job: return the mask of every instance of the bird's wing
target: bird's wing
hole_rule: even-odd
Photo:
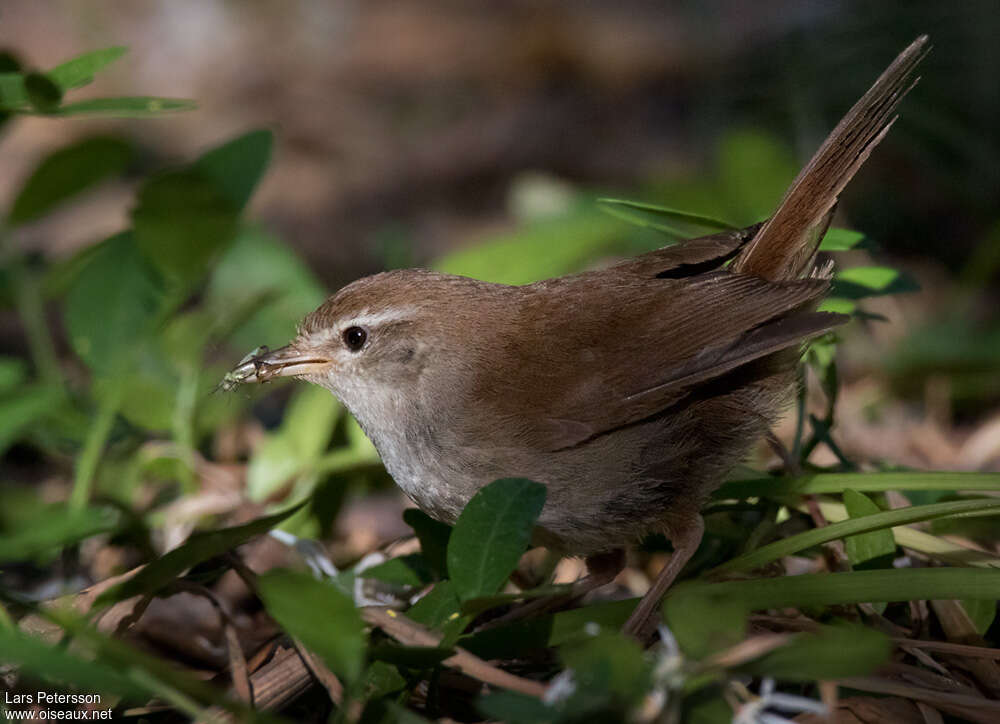
[[[844,322],[844,316],[811,311],[829,283],[823,278],[774,283],[747,275],[719,271],[683,280],[663,279],[619,279],[620,288],[610,287],[604,299],[594,299],[593,289],[564,288],[559,312],[530,317],[550,329],[559,326],[550,343],[536,343],[547,336],[541,329],[522,338],[535,340],[529,350],[514,342],[508,352],[521,361],[523,373],[510,380],[522,390],[511,390],[508,403],[519,409],[543,409],[547,412],[527,422],[522,440],[537,449],[556,450],[574,446],[603,433],[648,418],[681,401],[696,387],[748,363],[796,345]],[[530,393],[532,400],[518,399]]]

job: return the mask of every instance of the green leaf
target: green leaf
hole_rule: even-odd
[[[745,637],[747,612],[740,601],[717,594],[707,588],[702,594],[667,599],[664,603],[663,610],[666,622],[683,652],[694,659],[701,659],[711,654],[739,643]]]
[[[505,478],[493,482],[479,490],[470,500],[456,522],[447,548],[447,567],[459,597],[463,600],[496,593],[514,570],[527,546],[535,523],[543,508],[547,489],[541,484],[521,478]]]
[[[18,357],[6,356],[0,356],[0,394],[4,394],[22,384],[27,377],[27,366],[26,361]]]
[[[116,97],[114,98],[96,98],[62,105],[49,115],[65,117],[81,115],[90,116],[130,118],[144,118],[197,109],[197,104],[192,100],[154,97]]]
[[[356,575],[362,578],[370,578],[392,584],[417,588],[425,585],[430,582],[430,572],[422,556],[418,554],[411,554],[390,559],[380,564],[366,569]]]
[[[779,498],[791,495],[820,494],[839,494],[850,488],[860,492],[886,492],[892,490],[908,491],[912,490],[989,491],[1000,491],[1000,473],[891,471],[876,473],[821,473],[789,478],[767,477],[727,482],[714,495],[714,499],[741,498],[764,496]]]
[[[50,114],[58,108],[61,101],[63,93],[62,89],[45,75],[41,73],[30,73],[24,76],[24,88],[29,101],[35,110],[44,114]]]
[[[123,56],[129,50],[121,45],[84,53],[51,69],[47,74],[50,79],[61,87],[64,91],[86,85],[92,82],[94,74]]]
[[[633,704],[648,691],[650,674],[642,649],[636,641],[614,631],[602,631],[596,635],[587,637],[566,645],[560,649],[560,655],[566,667],[574,671],[578,692],[605,692],[617,696],[620,704]]]
[[[33,636],[0,627],[0,663],[16,665],[25,672],[41,678],[46,681],[72,685],[88,692],[120,695],[134,702],[154,694],[104,661],[87,660],[62,647],[54,647]]]
[[[349,682],[356,680],[361,672],[365,650],[365,637],[363,623],[351,599],[328,582],[318,580],[308,575],[288,570],[280,570],[264,574],[258,579],[260,595],[269,613],[292,636],[299,640],[311,651],[318,654],[331,671]]]
[[[0,110],[7,111],[12,111],[23,110],[28,102],[27,92],[24,85],[24,75],[19,72],[4,72],[0,74]]]
[[[871,674],[889,659],[893,647],[889,638],[879,631],[855,625],[824,626],[818,633],[801,634],[788,644],[769,653],[744,667],[752,674],[773,677],[780,680],[810,682]]]
[[[414,531],[420,543],[422,554],[427,563],[438,578],[447,578],[447,548],[451,533],[451,526],[435,520],[422,511],[416,508],[409,508],[403,511],[403,519]]]
[[[270,530],[303,507],[301,503],[277,513],[237,526],[193,534],[185,543],[148,564],[134,576],[103,592],[94,603],[96,608],[137,595],[154,593],[161,589],[194,565],[227,552],[254,537]]]
[[[721,231],[732,230],[736,228],[726,222],[713,217],[654,204],[613,198],[600,198],[596,200],[600,209],[614,216],[641,227],[653,228],[679,238],[687,238],[697,235],[697,230]]]
[[[235,237],[238,227],[238,208],[213,180],[197,170],[189,169],[164,173],[147,181],[139,191],[136,206],[132,212],[135,239],[139,247],[167,278],[183,285],[193,284],[203,277],[212,263]]]
[[[457,621],[460,617],[460,602],[451,581],[441,581],[435,585],[433,589],[417,601],[406,613],[409,618],[428,627],[438,629],[450,621]]]
[[[621,238],[628,226],[588,204],[588,208],[575,210],[563,217],[534,223],[513,233],[503,235],[452,253],[436,261],[432,266],[439,271],[505,284],[524,284],[580,270],[597,255],[609,252]]]
[[[282,426],[255,449],[247,469],[247,493],[252,500],[265,500],[300,475],[313,473],[322,453],[326,450],[342,408],[335,398],[325,389],[315,386],[302,386],[297,389],[286,411]]]
[[[835,275],[830,294],[835,297],[853,299],[919,291],[919,286],[914,279],[900,270],[878,266],[863,266],[839,270]]]
[[[124,232],[103,242],[100,249],[90,257],[70,288],[64,309],[65,320],[70,342],[77,354],[96,372],[111,374],[121,373],[130,356],[150,333],[162,304],[164,291],[161,279],[139,251],[131,233]]]
[[[247,133],[207,152],[195,162],[195,167],[213,181],[238,209],[242,209],[247,203],[269,163],[273,142],[272,132],[265,130],[260,130]]]
[[[553,707],[548,706],[542,701],[536,697],[510,691],[497,691],[478,698],[476,702],[476,708],[484,716],[491,720],[506,722],[508,724],[551,724],[561,720],[560,713]]]
[[[326,295],[323,288],[308,267],[288,246],[258,227],[251,226],[242,228],[234,242],[224,253],[214,271],[206,292],[207,307],[220,316],[252,300],[268,297],[265,301],[256,305],[257,310],[235,330],[231,342],[239,349],[251,349],[263,344],[273,347],[281,346],[294,336],[297,323],[323,301]]]
[[[420,670],[432,669],[454,654],[454,648],[443,647],[402,646],[395,644],[384,643],[371,646],[368,653],[371,659],[390,663],[404,668]]]
[[[985,636],[997,615],[997,600],[977,599],[967,599],[960,602],[975,630],[981,636]]]
[[[72,509],[64,503],[43,506],[27,521],[18,521],[18,527],[9,535],[0,535],[0,563],[24,561],[43,555],[51,555],[65,547],[95,535],[112,531],[118,528],[121,523],[121,516],[116,509],[105,507],[91,507],[83,509]]]
[[[4,452],[10,445],[16,442],[25,429],[55,411],[64,401],[63,391],[59,387],[42,384],[27,385],[16,392],[0,397],[0,453]]]
[[[844,541],[847,554],[854,570],[866,568],[881,568],[890,563],[897,547],[891,529],[887,527],[860,534],[845,537]],[[857,519],[882,513],[881,509],[870,499],[862,493],[849,489],[844,492],[843,500],[850,518]]]
[[[847,251],[853,249],[865,239],[865,235],[857,231],[840,228],[829,228],[819,247],[820,251],[828,252]]]
[[[842,537],[857,536],[917,522],[946,517],[1000,515],[1000,500],[966,500],[903,508],[865,515],[811,530],[782,539],[730,560],[714,569],[712,573],[752,570],[789,555]]]
[[[8,218],[10,225],[16,225],[38,218],[58,205],[107,178],[121,173],[133,159],[133,149],[127,142],[111,137],[95,137],[73,143],[52,153],[39,164],[22,188],[14,202]]]

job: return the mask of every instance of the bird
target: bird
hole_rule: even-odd
[[[655,624],[659,602],[698,547],[705,528],[699,511],[716,488],[782,414],[794,392],[803,343],[838,328],[848,317],[816,310],[831,286],[832,268],[816,256],[842,190],[893,125],[896,106],[915,83],[913,72],[930,48],[927,36],[920,36],[899,55],[837,125],[789,187],[774,213],[761,223],[668,246],[604,267],[515,287],[421,269],[394,270],[359,279],[340,289],[303,320],[293,341],[278,350],[257,349],[225,376],[225,387],[291,376],[324,387],[344,404],[374,444],[389,474],[418,507],[437,520],[452,524],[475,492],[500,477],[528,478],[546,486],[546,499],[532,541],[562,554],[585,557],[593,586],[611,580],[624,564],[623,551],[653,532],[670,538],[674,552],[624,626],[625,633],[641,637]]]

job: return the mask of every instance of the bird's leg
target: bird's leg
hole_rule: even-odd
[[[625,549],[618,549],[611,551],[586,557],[587,575],[573,583],[568,593],[545,596],[521,604],[502,616],[487,623],[483,629],[547,612],[570,602],[602,586],[612,582],[625,566]]]
[[[672,525],[668,531],[668,535],[674,547],[674,552],[670,559],[657,576],[653,584],[643,597],[623,627],[622,632],[637,639],[641,642],[646,640],[659,623],[658,613],[660,601],[683,568],[698,548],[704,532],[704,522],[700,515],[696,514],[691,518],[684,518],[684,525]]]

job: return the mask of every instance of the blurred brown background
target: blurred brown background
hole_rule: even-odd
[[[79,52],[115,44],[128,45],[130,53],[79,95],[154,94],[197,99],[199,111],[147,122],[107,122],[22,119],[0,139],[0,199],[7,200],[36,160],[74,135],[111,125],[145,145],[149,167],[180,159],[253,126],[276,131],[277,156],[254,201],[254,213],[304,254],[331,287],[390,263],[419,263],[511,224],[510,199],[525,171],[588,189],[627,192],[710,167],[720,134],[734,127],[763,128],[788,142],[801,162],[895,53],[917,34],[929,31],[935,46],[918,89],[904,104],[901,121],[846,195],[847,223],[870,233],[890,253],[961,275],[995,239],[1000,197],[1000,91],[996,79],[1000,70],[1000,16],[995,2],[828,2],[795,0],[686,2],[619,0],[615,2],[380,0],[331,2],[188,0],[6,0],[0,8],[0,39],[27,63],[44,69]],[[31,231],[26,243],[59,255],[117,229],[124,223],[130,191],[119,187]]]
[[[445,253],[513,229],[578,192],[640,198],[748,224],[766,214],[796,170],[896,53],[920,33],[930,32],[934,46],[892,132],[845,193],[837,224],[864,231],[880,248],[842,255],[844,265],[886,263],[906,270],[921,282],[921,293],[867,300],[864,307],[889,321],[852,325],[841,359],[844,444],[864,459],[888,459],[920,467],[981,469],[1000,457],[1000,305],[996,282],[1000,272],[1000,13],[994,0],[953,3],[792,0],[685,2],[371,0],[364,2],[178,0],[6,0],[0,8],[0,43],[30,66],[46,69],[80,52],[113,45],[128,45],[131,52],[74,97],[152,94],[196,99],[199,110],[150,120],[15,119],[0,136],[0,203],[6,203],[38,160],[73,137],[111,128],[143,149],[134,180],[254,127],[275,131],[275,157],[252,202],[251,214],[297,250],[329,289],[387,267],[427,265]],[[109,185],[42,222],[17,230],[17,242],[57,260],[126,226],[135,186],[127,180]],[[769,166],[757,168],[729,139],[741,133],[759,147]],[[736,190],[723,209],[704,206],[705,187]],[[0,326],[5,349],[24,347],[13,320]],[[686,191],[703,179],[700,201]]]

